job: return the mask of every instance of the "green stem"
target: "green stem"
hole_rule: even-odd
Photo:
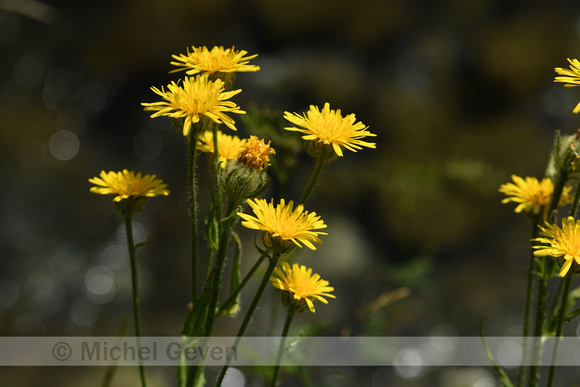
[[[294,315],[293,311],[289,309],[285,322],[281,338],[280,346],[278,352],[276,364],[274,371],[274,373],[271,384],[271,387],[275,387],[276,385],[279,373],[281,360],[284,352],[285,352],[286,340],[291,323]]]
[[[215,264],[211,287],[211,292],[208,310],[208,318],[206,324],[206,328],[205,332],[206,336],[210,336],[212,332],[219,314],[217,311],[221,286],[228,243],[231,229],[234,223],[232,222],[225,222],[226,224],[220,220],[219,224],[220,224],[219,244],[216,256],[216,264]]]
[[[564,289],[565,281],[559,281],[558,287],[556,292],[554,296],[554,300],[552,306],[548,315],[548,320],[546,321],[552,321],[556,322],[557,321],[557,317],[555,314],[560,311],[556,308],[557,299],[558,301],[562,295],[562,293]]]
[[[217,131],[217,126],[214,122],[212,128],[213,137],[214,153],[214,165],[216,177],[216,199],[219,216],[221,219],[222,213],[222,192],[220,186],[220,175],[221,169],[219,163],[219,147]]]
[[[321,173],[324,168],[326,161],[323,157],[318,157],[314,171],[312,175],[309,183],[301,199],[299,204],[305,204],[313,190],[319,177]]]
[[[217,316],[216,310],[219,302],[219,296],[223,274],[223,268],[224,266],[231,227],[226,228],[222,220],[222,194],[219,181],[220,168],[219,163],[219,148],[217,134],[217,125],[212,124],[213,141],[214,149],[214,169],[216,176],[216,195],[217,221],[219,225],[218,240],[218,250],[216,256],[216,261],[214,269],[214,274],[211,287],[211,292],[208,313],[208,319],[206,323],[206,336],[210,336],[213,330]]]
[[[232,302],[234,302],[238,295],[249,280],[262,262],[267,256],[261,255],[260,257],[252,267],[236,289],[232,293],[229,297],[218,310],[217,315],[219,316],[229,307]]]
[[[196,136],[188,136],[189,143],[188,150],[188,176],[189,196],[191,239],[191,264],[192,298],[192,302],[197,302],[197,244],[197,215],[196,192]]]
[[[555,371],[555,365],[557,358],[558,349],[564,323],[564,319],[566,312],[566,306],[568,297],[570,290],[572,279],[573,273],[571,269],[567,274],[565,280],[564,290],[562,294],[560,309],[558,319],[553,352],[552,355],[552,359],[549,371],[547,387],[551,387]]]
[[[236,337],[233,348],[237,348],[242,337],[260,300],[277,263],[280,256],[280,253],[274,253],[270,261],[267,269],[252,302],[247,311]],[[229,356],[219,375],[216,386],[221,386],[230,363],[230,359]]]
[[[133,238],[131,213],[125,216],[125,224],[130,261],[132,284],[132,292],[135,333],[137,340],[137,346],[140,347],[140,339],[141,335],[140,330],[139,309],[138,288],[138,280],[135,248]],[[139,369],[142,387],[146,386],[145,372],[140,358],[139,363]]]
[[[537,300],[534,335],[532,358],[533,363],[530,370],[529,387],[536,387],[539,379],[539,364],[541,355],[541,351],[543,332],[543,327],[545,316],[546,303],[547,299],[548,281],[548,273],[544,273],[544,275],[539,282],[538,291],[538,296]],[[544,268],[544,272],[548,269]]]
[[[524,317],[524,322],[523,335],[524,339],[523,346],[523,359],[526,358],[528,343],[527,337],[529,337],[531,314],[533,298],[534,281],[535,277],[534,273],[535,269],[535,257],[533,253],[533,249],[530,250],[530,258],[528,270],[526,292],[526,299]],[[537,238],[538,226],[538,222],[540,218],[540,212],[537,215],[533,217],[532,226],[531,239]],[[518,387],[522,387],[524,380],[524,372],[525,368],[523,365],[519,368],[518,377]]]

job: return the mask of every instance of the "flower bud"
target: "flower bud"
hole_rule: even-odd
[[[259,170],[250,168],[241,163],[237,160],[234,160],[227,163],[225,169],[220,175],[221,185],[231,199],[237,201],[246,198],[251,198],[259,196],[265,189],[268,184],[266,170]]]
[[[240,151],[236,160],[228,162],[221,176],[221,183],[223,188],[232,200],[237,201],[247,198],[257,197],[264,191],[267,185],[267,175],[265,169],[269,164],[269,154],[274,154],[275,150],[270,147],[270,143],[266,144],[263,140],[259,140],[256,136],[251,136],[249,140],[242,146]]]

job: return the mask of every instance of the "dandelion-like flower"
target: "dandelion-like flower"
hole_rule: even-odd
[[[343,156],[342,148],[355,152],[363,147],[376,148],[375,143],[366,142],[361,140],[363,138],[376,135],[367,131],[368,127],[360,122],[356,122],[356,118],[353,113],[343,117],[340,110],[331,110],[329,103],[326,102],[321,112],[318,107],[311,105],[309,111],[303,115],[286,112],[283,114],[285,119],[299,127],[286,127],[285,129],[291,131],[296,131],[304,133],[303,139],[309,141],[315,141],[327,145],[331,145],[335,153],[339,156]]]
[[[533,255],[537,257],[550,256],[555,258],[559,258],[563,257],[563,262],[559,276],[564,277],[567,273],[574,262],[580,265],[580,221],[574,220],[572,216],[562,219],[562,229],[554,224],[547,223],[545,228],[540,226],[540,233],[543,237],[532,239],[534,241],[549,244],[546,246],[533,246],[536,250]]]
[[[264,140],[260,139],[256,136],[252,135],[242,147],[237,157],[238,161],[244,165],[253,169],[261,170],[269,165],[269,154],[275,154],[275,150],[270,147],[270,141],[266,144]]]
[[[246,139],[241,139],[237,136],[232,136],[225,134],[220,131],[217,131],[218,148],[219,156],[219,161],[221,168],[225,168],[227,161],[237,159],[239,153],[246,141]],[[204,131],[197,140],[197,149],[203,152],[210,153],[214,153],[213,131]]]
[[[576,59],[567,59],[570,64],[570,69],[559,68],[555,68],[555,72],[561,76],[556,77],[554,81],[557,82],[565,83],[564,87],[573,87],[580,86],[580,61]],[[572,112],[576,114],[580,111],[580,103],[578,103]]]
[[[303,205],[299,205],[293,210],[293,200],[286,204],[282,198],[279,205],[274,206],[273,200],[269,203],[264,199],[248,199],[247,202],[254,211],[255,216],[239,212],[238,215],[243,219],[242,225],[248,228],[263,231],[263,239],[267,248],[274,248],[283,253],[290,251],[295,246],[302,247],[300,243],[302,243],[311,249],[316,250],[313,243],[322,244],[322,242],[317,235],[327,235],[326,233],[314,230],[326,228],[326,224],[313,212],[309,213],[304,211]]]
[[[110,172],[101,171],[100,176],[89,179],[88,181],[98,186],[90,188],[90,192],[98,194],[109,195],[114,195],[113,201],[118,202],[124,199],[144,197],[154,197],[162,195],[167,196],[170,191],[166,189],[167,185],[161,180],[156,178],[156,175],[150,175],[148,174],[144,176],[140,173],[135,174],[134,172],[125,169],[121,172],[110,171]]]
[[[202,116],[206,117],[217,123],[223,123],[231,129],[236,130],[233,119],[225,113],[246,114],[233,101],[225,101],[238,93],[242,90],[224,91],[224,83],[219,78],[211,82],[206,75],[199,75],[195,77],[186,77],[181,85],[177,82],[173,82],[167,86],[167,92],[162,86],[161,91],[155,87],[151,88],[154,92],[162,97],[165,101],[150,103],[142,103],[146,111],[155,111],[150,118],[165,116],[176,118],[185,118],[183,126],[183,135],[189,137],[192,125],[200,121]]]
[[[173,72],[185,70],[188,75],[198,74],[196,73],[207,74],[241,72],[252,72],[261,69],[257,66],[248,64],[251,59],[256,58],[258,54],[246,56],[247,51],[241,50],[236,52],[235,47],[226,49],[217,46],[209,50],[205,47],[192,47],[193,51],[187,50],[187,54],[171,55],[176,61],[170,63],[180,68],[172,71]]]
[[[551,203],[554,187],[552,180],[548,178],[544,178],[540,181],[534,177],[527,177],[524,179],[515,175],[511,175],[512,179],[514,183],[507,183],[500,186],[499,191],[509,196],[501,201],[502,203],[515,202],[520,204],[515,209],[516,213],[524,212],[538,214],[542,208],[547,208]],[[573,197],[571,194],[572,186],[565,186],[559,201],[559,206],[564,206],[573,202]]]
[[[281,263],[282,268],[275,268],[274,273],[277,277],[273,276],[269,278],[274,287],[289,293],[289,307],[294,307],[297,311],[301,311],[300,303],[305,302],[309,308],[311,312],[315,312],[313,300],[318,300],[326,304],[329,302],[323,297],[336,298],[331,292],[335,289],[329,286],[329,282],[324,280],[317,274],[312,274],[312,269],[296,263],[291,267],[286,261]]]

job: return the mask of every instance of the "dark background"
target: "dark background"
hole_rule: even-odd
[[[0,192],[0,334],[7,336],[107,336],[119,334],[124,317],[130,319],[130,279],[121,223],[108,198],[90,194],[88,179],[103,170],[131,169],[156,175],[170,185],[171,197],[151,199],[134,224],[138,241],[153,231],[152,241],[139,254],[143,335],[171,336],[179,332],[189,298],[189,248],[183,136],[164,118],[150,119],[139,103],[159,100],[149,87],[166,85],[183,74],[169,74],[171,55],[185,52],[189,46],[233,46],[259,56],[251,62],[262,67],[258,73],[239,73],[234,87],[244,90],[233,99],[245,110],[254,103],[277,112],[304,112],[311,103],[321,107],[326,102],[363,122],[376,135],[377,148],[350,152],[327,168],[308,206],[327,222],[329,234],[315,253],[303,248],[298,261],[312,268],[335,287],[337,299],[295,319],[292,332],[322,335],[416,336],[435,335],[477,336],[480,318],[486,318],[486,333],[491,336],[521,335],[528,248],[529,224],[523,215],[513,214],[514,204],[502,205],[498,186],[510,180],[510,174],[542,177],[556,128],[568,133],[576,132],[578,117],[572,114],[580,93],[553,83],[555,67],[568,67],[567,58],[579,58],[580,11],[573,1],[459,1],[347,0],[160,1],[0,2],[0,168],[5,187]],[[494,386],[491,368],[427,369],[409,377],[390,369],[361,368],[315,368],[310,377],[316,385]],[[105,370],[96,368],[21,368],[1,370],[9,385],[100,385]],[[275,292],[266,296],[247,334],[279,333],[282,313]],[[287,200],[299,198],[314,163],[304,153],[290,181]],[[152,385],[174,385],[173,369],[149,369]],[[137,371],[120,368],[112,385],[137,384]],[[253,263],[252,233],[237,226],[245,242],[245,266]],[[217,335],[235,335],[241,316],[219,324]],[[284,385],[306,384],[296,371],[282,375]],[[255,369],[245,370],[247,385],[261,385]],[[557,374],[563,384],[578,379],[570,368]],[[200,158],[201,181],[207,177],[204,158]],[[235,117],[240,135],[247,135],[239,118]],[[576,335],[576,322],[570,323],[567,334]],[[200,208],[208,203],[202,192]]]

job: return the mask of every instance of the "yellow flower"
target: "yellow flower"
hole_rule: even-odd
[[[334,288],[329,286],[329,282],[321,279],[318,274],[312,274],[312,269],[295,263],[292,267],[286,262],[281,262],[282,269],[278,268],[274,268],[274,273],[278,278],[273,276],[269,278],[274,287],[282,290],[288,292],[291,297],[287,306],[293,307],[301,312],[300,303],[304,300],[308,306],[311,312],[315,312],[313,300],[318,300],[326,304],[329,302],[323,297],[337,298],[329,292],[334,291]],[[298,301],[298,305],[296,305],[295,301]]]
[[[352,114],[342,117],[340,110],[331,110],[329,103],[325,103],[324,107],[321,112],[318,107],[311,105],[309,111],[302,116],[296,113],[285,112],[283,118],[300,127],[286,127],[285,129],[291,131],[297,131],[307,134],[301,138],[308,141],[315,140],[326,145],[331,145],[335,153],[339,156],[343,156],[342,147],[355,152],[362,147],[375,148],[375,143],[371,143],[360,140],[362,138],[375,135],[365,129],[369,128],[360,122],[355,123],[356,117]]]
[[[275,154],[275,150],[270,147],[270,141],[267,145],[264,140],[260,140],[257,136],[252,135],[248,141],[243,145],[237,158],[240,163],[253,169],[261,170],[269,165],[269,154]]]
[[[501,201],[503,203],[514,202],[519,203],[515,210],[516,214],[523,211],[538,214],[543,206],[546,210],[551,202],[554,186],[552,180],[548,178],[543,178],[540,183],[536,177],[527,177],[524,179],[515,175],[511,176],[515,184],[511,183],[507,183],[500,186],[499,191],[509,196]],[[565,186],[559,201],[559,206],[564,206],[573,202],[573,198],[571,194],[572,186]]]
[[[238,215],[243,219],[242,225],[248,228],[263,231],[263,239],[267,247],[278,249],[277,251],[283,253],[290,251],[295,246],[302,247],[300,242],[304,244],[312,250],[317,250],[312,243],[323,244],[318,235],[327,235],[326,233],[314,230],[326,228],[326,224],[314,212],[310,213],[304,211],[303,205],[298,205],[293,211],[293,200],[286,204],[283,198],[275,208],[273,200],[268,204],[265,199],[248,199],[247,202],[252,208],[256,216],[252,216],[238,211]]]
[[[571,216],[562,220],[562,229],[554,224],[546,223],[546,228],[540,226],[540,234],[545,237],[532,239],[532,241],[537,241],[543,243],[549,244],[549,246],[533,246],[536,250],[533,255],[537,257],[550,256],[556,258],[565,257],[559,275],[561,278],[566,275],[574,261],[580,265],[580,222],[575,220]]]
[[[146,197],[155,197],[161,195],[167,196],[170,191],[166,189],[167,185],[161,180],[156,178],[156,175],[148,175],[143,176],[139,172],[136,176],[133,171],[129,171],[125,169],[121,172],[110,171],[110,172],[101,171],[100,176],[89,179],[88,181],[98,186],[90,188],[90,192],[98,194],[109,195],[114,195],[113,201],[118,202],[124,199]]]
[[[219,159],[221,168],[225,168],[227,160],[237,159],[239,153],[246,141],[246,139],[241,139],[236,136],[232,136],[225,134],[220,131],[217,132]],[[197,147],[201,152],[214,153],[213,131],[204,131],[197,140]]]
[[[206,74],[241,72],[252,72],[261,69],[257,66],[248,64],[250,59],[257,57],[257,54],[246,57],[247,51],[235,51],[235,46],[228,50],[221,47],[214,47],[210,50],[205,47],[192,47],[193,52],[188,51],[186,55],[182,54],[178,55],[171,55],[177,61],[170,64],[181,67],[171,72],[186,70],[187,75],[192,75],[197,73]]]
[[[231,130],[236,130],[233,119],[224,113],[246,114],[233,101],[225,101],[238,93],[242,90],[224,91],[224,83],[219,79],[210,82],[205,74],[194,77],[186,77],[181,87],[176,81],[168,85],[168,92],[164,88],[160,90],[154,87],[151,88],[154,92],[162,97],[165,101],[150,103],[142,103],[146,111],[156,111],[150,118],[165,116],[175,118],[185,118],[183,129],[183,136],[190,135],[192,125],[200,121],[200,116],[204,116],[217,123],[225,123]]]
[[[561,76],[556,77],[554,81],[559,82],[565,83],[564,87],[571,87],[580,86],[580,62],[576,59],[572,60],[568,58],[568,62],[570,63],[570,69],[559,68],[555,68],[555,72]],[[574,114],[580,112],[580,103],[578,103],[573,111]]]

